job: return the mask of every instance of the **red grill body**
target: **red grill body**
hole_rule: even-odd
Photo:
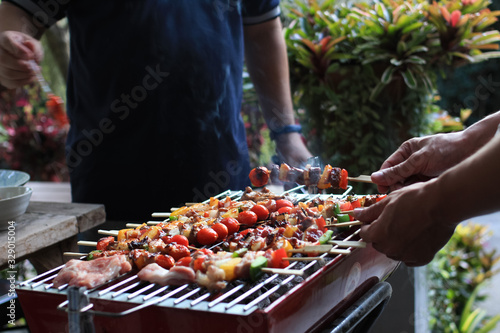
[[[243,305],[238,305],[228,310],[224,309],[224,303],[209,309],[205,300],[191,307],[191,300],[185,300],[173,306],[173,298],[122,317],[94,316],[94,325],[97,332],[143,332],[150,329],[160,332],[202,332],[206,333],[241,332],[313,332],[340,315],[356,300],[374,285],[385,278],[397,267],[398,263],[377,252],[370,246],[354,249],[351,254],[345,256],[339,255],[263,309],[243,311]],[[57,310],[57,306],[67,299],[66,293],[52,289],[45,289],[43,284],[35,288],[28,286],[18,287],[17,292],[30,329],[33,333],[68,332],[68,317],[66,312]],[[90,302],[94,304],[93,311],[119,312],[132,308],[140,303],[117,299],[111,300],[94,295],[97,291],[90,294]]]

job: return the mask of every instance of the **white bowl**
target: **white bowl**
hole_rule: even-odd
[[[26,212],[32,192],[32,189],[27,187],[18,186],[16,187],[0,187],[0,230],[4,230],[8,228],[8,221],[15,221],[15,219]]]
[[[8,187],[24,185],[26,182],[30,180],[30,175],[24,172],[15,170],[0,169],[0,187]]]

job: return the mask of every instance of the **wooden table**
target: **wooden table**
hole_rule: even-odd
[[[25,214],[16,219],[14,234],[15,240],[15,260],[17,264],[24,259],[29,259],[39,273],[61,265],[71,259],[62,255],[64,251],[78,252],[77,234],[97,226],[105,222],[105,211],[103,205],[56,202],[43,202],[31,201]],[[0,269],[8,268],[8,253],[9,246],[8,237],[13,235],[6,231],[0,231]]]

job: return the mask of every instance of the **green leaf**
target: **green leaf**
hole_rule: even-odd
[[[376,99],[383,89],[385,88],[386,84],[385,84],[381,82],[379,83],[378,83],[376,87],[373,89],[371,94],[369,100],[373,102],[376,102]]]
[[[417,85],[417,82],[413,74],[410,70],[407,70],[400,73],[402,74],[405,84],[411,89],[416,89]]]
[[[416,22],[404,28],[402,31],[403,34],[406,34],[418,29],[423,26],[423,22]]]
[[[424,65],[427,63],[426,60],[418,56],[411,56],[409,57],[402,62],[407,63],[418,65]]]
[[[390,66],[386,68],[381,77],[381,81],[383,84],[387,84],[390,82],[391,82],[394,71],[395,73],[396,67],[392,66]]]
[[[497,324],[500,320],[500,315],[496,315],[485,324],[484,325],[483,327],[476,331],[478,332],[475,333],[486,333],[491,331],[495,328]]]
[[[397,53],[401,55],[405,53],[407,51],[407,47],[406,43],[402,40],[400,40],[397,45]]]

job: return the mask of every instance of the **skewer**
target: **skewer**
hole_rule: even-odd
[[[128,228],[135,228],[140,226],[143,224],[131,223],[127,223],[126,226]]]
[[[349,254],[352,252],[351,251],[347,249],[343,249],[333,248],[332,245],[317,245],[313,246],[306,246],[302,248],[298,249],[287,250],[287,252],[292,253],[320,253],[339,254]]]
[[[79,257],[86,256],[88,255],[84,253],[74,252],[64,252],[63,254],[64,256]]]
[[[118,236],[118,232],[120,231],[112,230],[98,230],[98,234],[112,236]]]
[[[355,220],[355,221],[346,222],[340,223],[328,224],[324,227],[330,228],[331,227],[335,228],[338,227],[352,226],[363,225],[363,222]]]
[[[166,217],[170,217],[171,213],[169,212],[156,212],[151,214],[152,217],[157,217],[161,218]]]
[[[163,223],[163,221],[148,221],[147,224],[152,226],[157,225],[161,223]]]
[[[337,245],[343,247],[364,248],[366,247],[366,243],[361,241],[350,241],[336,240],[332,240],[327,242],[330,244]]]
[[[97,242],[93,241],[78,241],[77,244],[78,245],[84,246],[95,247],[97,246]]]
[[[323,260],[323,258],[321,257],[285,257],[281,259],[283,260],[294,261],[308,261]]]
[[[371,181],[371,176],[367,175],[361,175],[357,177],[347,177],[348,181],[356,182],[369,183],[373,183],[372,179]]]
[[[201,249],[192,246],[188,246],[187,245],[188,249],[195,250],[199,250]]]

